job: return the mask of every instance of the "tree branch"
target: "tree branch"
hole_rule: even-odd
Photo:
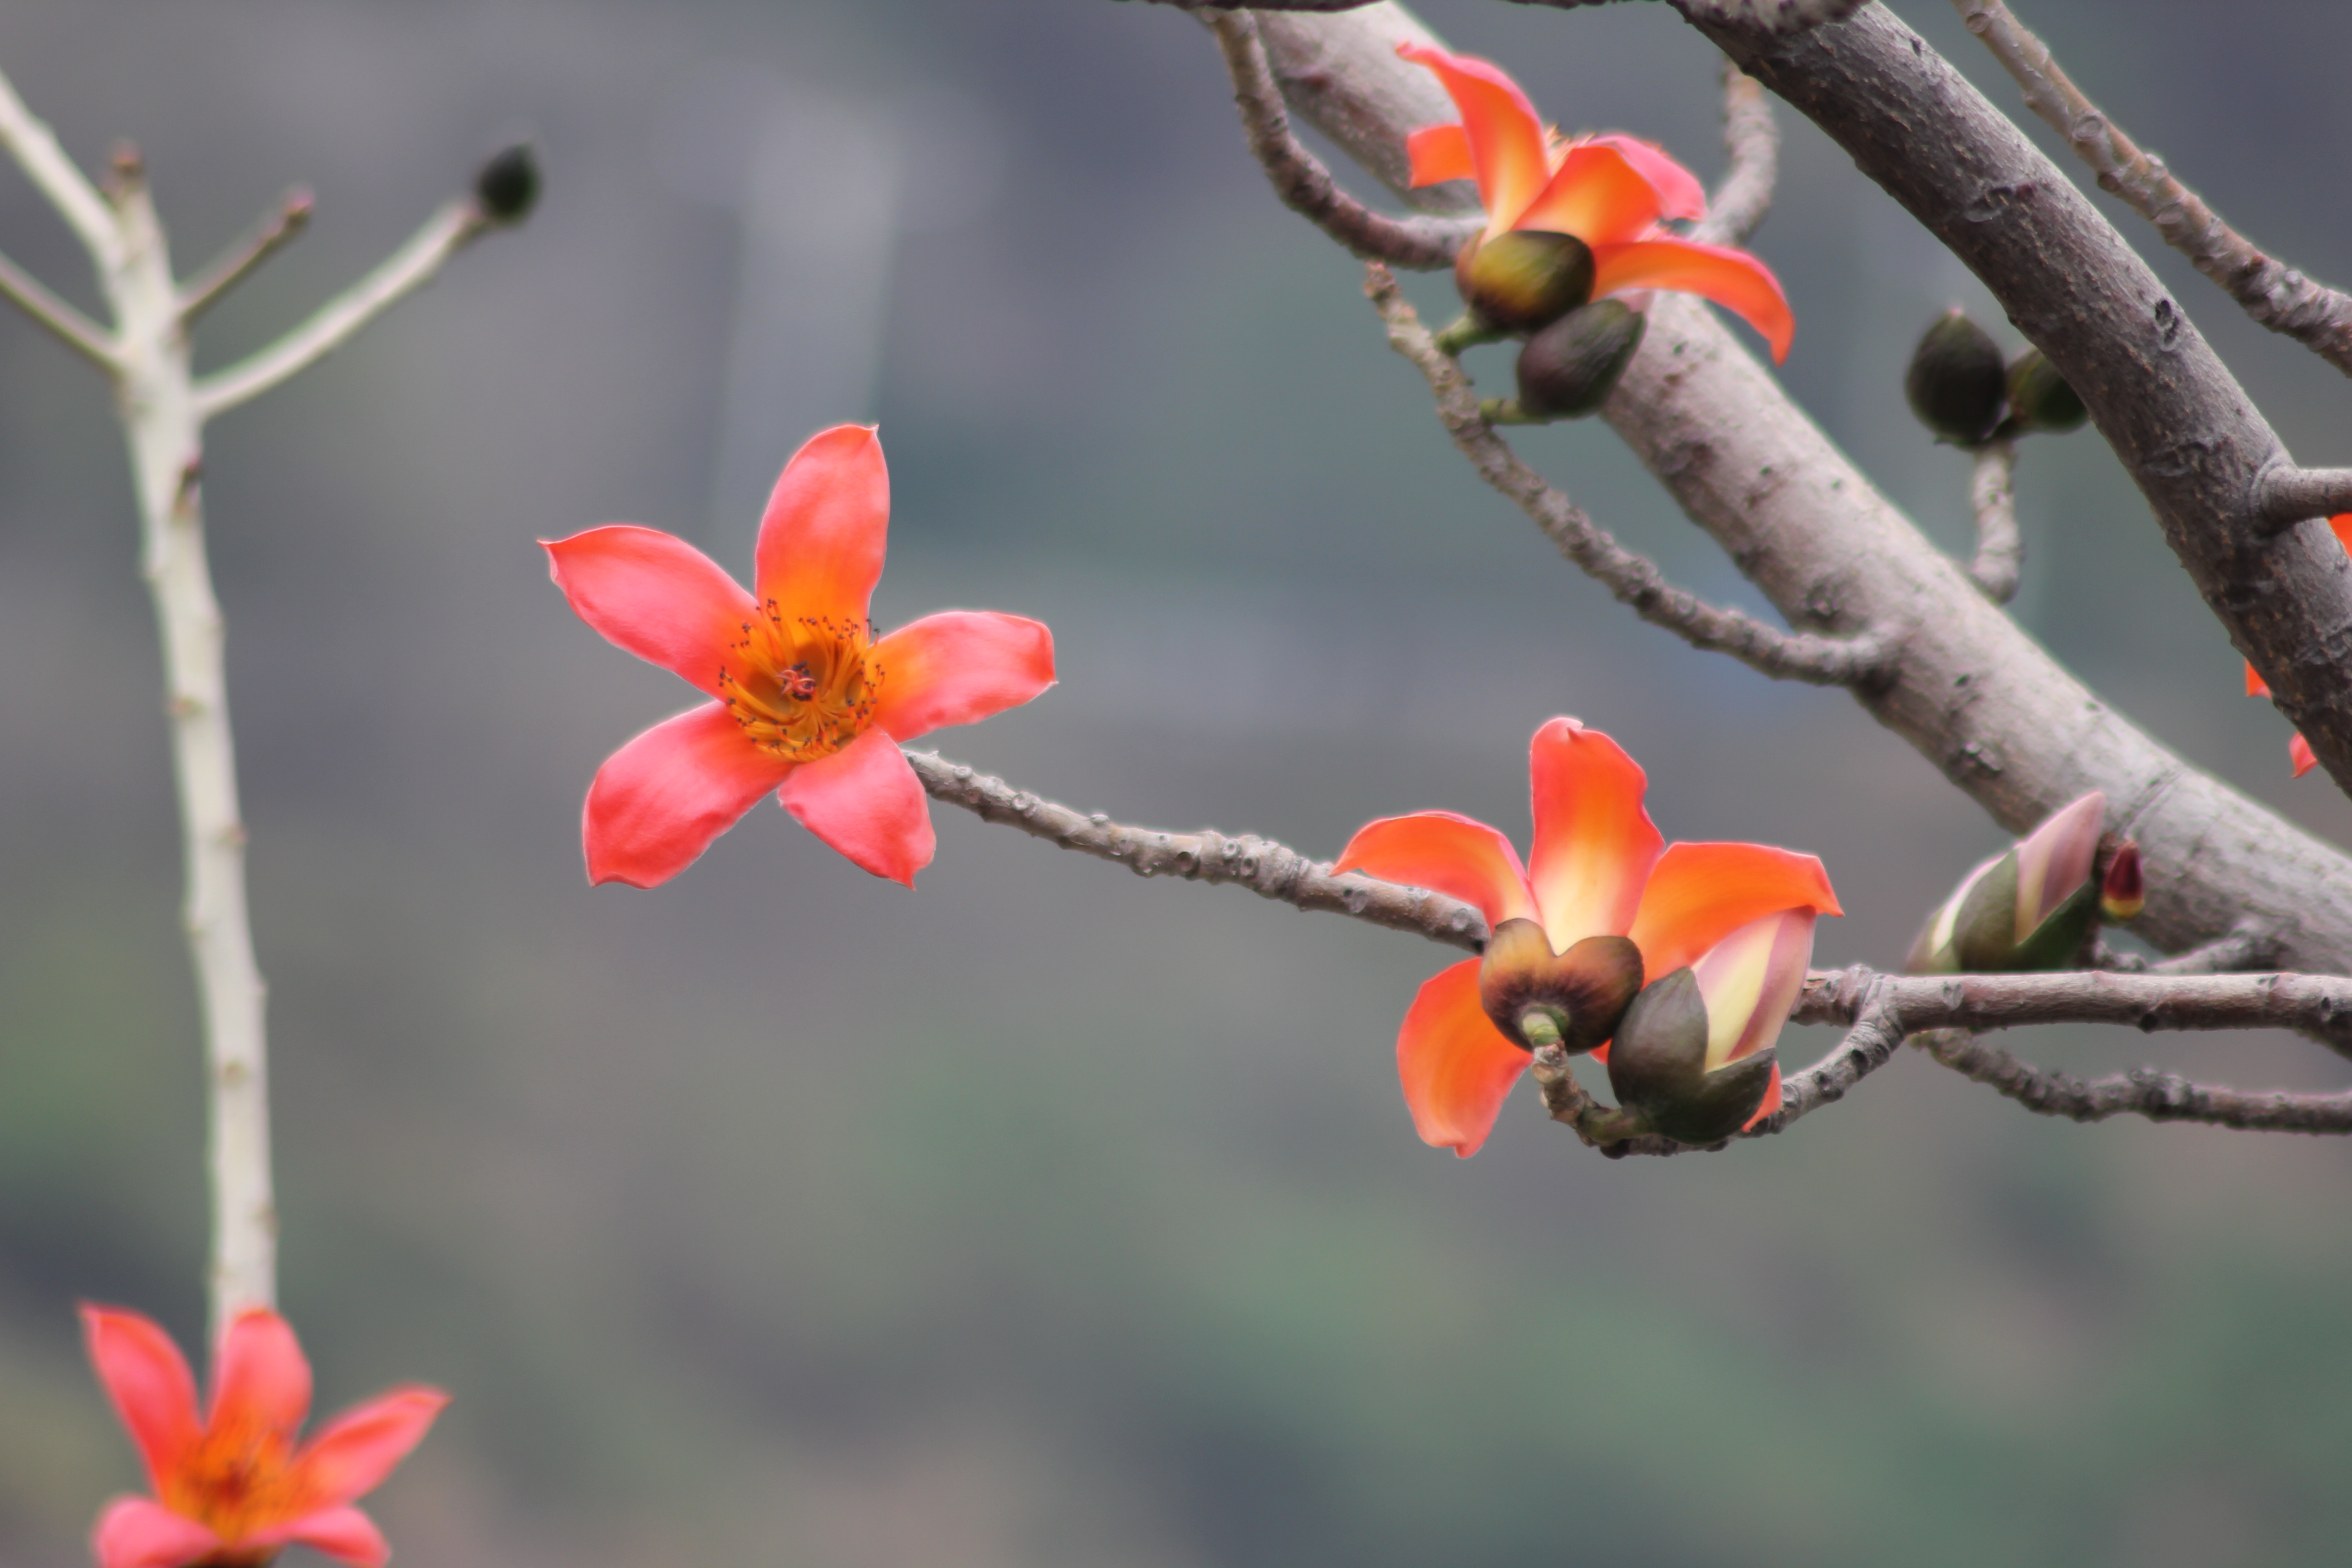
[[[1977,552],[1969,568],[1969,576],[1993,604],[2007,604],[2017,592],[2021,566],[2022,542],[2014,508],[2013,475],[2016,448],[2012,440],[1998,439],[1985,443],[1975,454],[1970,497],[1977,534]]]
[[[2306,521],[2324,518],[2352,510],[2352,468],[2303,468],[2283,463],[2266,469],[2260,478],[2256,506],[2263,521],[2273,532]]]
[[[184,328],[192,325],[205,311],[307,227],[312,215],[314,202],[308,191],[289,191],[274,212],[180,290],[180,320]]]
[[[2352,1090],[2323,1095],[2276,1090],[2252,1092],[2194,1082],[2178,1074],[2149,1068],[2089,1079],[2039,1068],[1964,1030],[1935,1030],[1915,1037],[1914,1043],[1937,1062],[2034,1111],[2087,1123],[2131,1113],[2156,1121],[2189,1121],[2250,1131],[2338,1135],[2352,1131]]]
[[[1368,265],[1366,290],[1386,326],[1391,345],[1423,371],[1435,398],[1439,416],[1456,447],[1491,487],[1518,506],[1572,562],[1646,621],[1672,631],[1702,650],[1724,652],[1766,675],[1823,685],[1866,686],[1884,678],[1896,641],[1881,630],[1843,639],[1781,632],[1739,612],[1713,605],[1668,584],[1654,563],[1622,545],[1517,457],[1483,415],[1458,363],[1440,350],[1385,268],[1377,262]]]
[[[1704,243],[1739,246],[1759,226],[1769,211],[1777,183],[1780,139],[1764,89],[1727,58],[1724,67],[1724,140],[1732,165],[1710,199],[1709,216],[1693,229],[1691,237]]]
[[[57,296],[5,254],[0,256],[0,293],[20,308],[28,317],[65,344],[111,375],[120,369],[115,345],[107,332],[68,302]]]
[[[120,242],[114,219],[106,201],[61,149],[50,127],[32,114],[5,76],[0,76],[0,147],[9,153],[73,230],[101,268],[112,263]]]
[[[1979,37],[2022,89],[2026,104],[2061,136],[2095,174],[2100,187],[2116,195],[2158,229],[2163,239],[2240,304],[2258,324],[2303,343],[2347,374],[2352,374],[2352,295],[2322,285],[2267,256],[2229,226],[2156,157],[2141,150],[2070,80],[2038,37],[2018,22],[2002,0],[1951,0],[1969,31]]]

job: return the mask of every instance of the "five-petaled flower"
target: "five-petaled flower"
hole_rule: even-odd
[[[2298,731],[2291,740],[2289,751],[2293,776],[2299,778],[2316,767],[2316,758],[2305,738]],[[2348,553],[2352,553],[2352,513],[2341,513],[2327,519],[2329,525],[2336,539]],[[2267,698],[2272,694],[2269,685],[2249,661],[2244,671],[2246,695]]]
[[[1055,680],[1052,635],[1041,622],[993,612],[942,611],[877,638],[866,612],[884,563],[888,510],[887,472],[874,429],[850,424],[814,436],[784,467],[761,520],[751,594],[696,548],[667,532],[614,524],[544,544],[553,577],[583,619],[617,646],[676,673],[714,699],[639,734],[605,761],[591,784],[583,812],[583,841],[590,880],[653,887],[677,875],[770,791],[800,823],[865,870],[910,886],[935,849],[925,791],[898,745],[942,726],[971,722],[1034,698]]]
[[[1334,867],[1436,890],[1478,906],[1491,931],[1486,957],[1456,963],[1424,984],[1405,1016],[1396,1045],[1404,1097],[1423,1139],[1467,1157],[1484,1142],[1509,1089],[1530,1062],[1529,1039],[1514,1026],[1527,1007],[1567,1012],[1562,1031],[1571,1050],[1599,1047],[1643,982],[1696,963],[1740,928],[1780,912],[1841,913],[1823,868],[1815,858],[1773,847],[1738,843],[1665,843],[1643,805],[1646,774],[1612,739],[1569,718],[1554,718],[1537,731],[1529,747],[1534,837],[1527,864],[1498,829],[1450,812],[1426,812],[1374,821],[1356,833]],[[1591,1030],[1574,1016],[1591,998]],[[1620,967],[1628,952],[1639,953],[1629,976]]]
[[[1435,73],[1462,114],[1461,122],[1422,128],[1407,139],[1412,185],[1475,178],[1489,223],[1475,245],[1513,231],[1570,235],[1591,248],[1592,262],[1591,297],[1655,288],[1693,293],[1730,309],[1767,338],[1776,363],[1785,358],[1794,335],[1793,315],[1773,274],[1745,250],[1685,240],[1663,226],[1663,221],[1704,217],[1706,199],[1696,178],[1655,145],[1620,133],[1562,139],[1541,121],[1519,86],[1489,61],[1408,42],[1397,53]]]
[[[287,1544],[302,1543],[345,1563],[374,1568],[390,1555],[383,1536],[353,1501],[377,1487],[424,1436],[448,1397],[440,1390],[402,1385],[339,1415],[299,1447],[296,1436],[310,1409],[312,1374],[290,1328],[276,1312],[256,1307],[238,1313],[215,1349],[210,1408],[199,1416],[195,1382],[186,1361],[163,1328],[138,1312],[85,1304],[81,1314],[91,1363],[141,1455],[153,1496],[115,1499],[100,1514],[92,1539],[100,1568],[246,1568],[270,1563]]]

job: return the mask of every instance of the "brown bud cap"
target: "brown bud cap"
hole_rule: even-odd
[[[1569,1054],[1587,1052],[1608,1040],[1642,985],[1643,967],[1638,947],[1622,936],[1590,936],[1556,955],[1539,923],[1522,918],[1502,921],[1488,939],[1479,974],[1480,1000],[1489,1017],[1507,1037],[1531,1050],[1549,1041],[1531,1038],[1524,1022],[1532,1011],[1548,1019],[1547,1037],[1556,1030],[1558,1041]]]
[[[1921,337],[1904,378],[1906,397],[1917,418],[1937,436],[1964,445],[1984,440],[1998,421],[2006,390],[2006,374],[2000,351],[1994,340],[1956,306],[1936,321]]]
[[[2080,427],[2087,419],[2087,410],[2081,398],[2037,348],[2027,348],[2007,370],[2007,393],[2013,419],[2024,429],[2052,433],[2065,433]]]
[[[1457,253],[1454,268],[1458,291],[1475,314],[1492,328],[1508,334],[1527,334],[1539,330],[1590,300],[1595,273],[1591,249],[1573,235],[1515,229],[1483,240],[1475,237]]]
[[[2135,841],[2126,839],[2115,853],[2103,881],[2100,903],[2103,913],[2110,921],[2128,921],[2141,912],[2145,903],[2144,879],[2140,852]]]
[[[1599,411],[1640,345],[1646,325],[1645,315],[1611,297],[1581,305],[1531,336],[1518,356],[1517,373],[1520,409],[1542,418],[1580,418]]]

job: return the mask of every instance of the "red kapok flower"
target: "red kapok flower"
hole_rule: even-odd
[[[1781,910],[1841,913],[1822,865],[1812,857],[1758,845],[1679,843],[1667,847],[1643,805],[1647,777],[1609,736],[1559,717],[1538,730],[1530,745],[1533,849],[1524,868],[1511,842],[1496,828],[1449,812],[1428,812],[1374,821],[1352,837],[1333,867],[1444,892],[1480,907],[1493,933],[1490,952],[1533,926],[1551,955],[1564,955],[1591,939],[1630,938],[1645,972],[1659,976],[1696,963],[1738,929]],[[1404,1018],[1396,1047],[1404,1096],[1421,1137],[1465,1157],[1481,1147],[1508,1091],[1531,1060],[1527,1044],[1500,1028],[1480,993],[1485,959],[1467,959],[1425,982]]]
[[[153,1497],[121,1497],[106,1506],[93,1531],[99,1568],[258,1568],[290,1543],[303,1543],[342,1562],[374,1568],[390,1556],[383,1536],[353,1501],[376,1488],[423,1437],[448,1398],[437,1388],[399,1386],[339,1415],[298,1447],[296,1436],[310,1409],[312,1373],[290,1328],[276,1312],[255,1307],[238,1314],[222,1337],[214,1361],[212,1403],[200,1417],[194,1379],[182,1353],[160,1326],[136,1311],[85,1304],[81,1310],[89,1360],[142,1458]]]
[[[1572,235],[1591,249],[1594,262],[1593,298],[1646,288],[1696,293],[1738,314],[1768,340],[1776,363],[1785,359],[1793,337],[1794,317],[1773,274],[1745,250],[1686,241],[1661,226],[1662,220],[1704,217],[1706,199],[1697,178],[1655,145],[1619,133],[1563,140],[1541,121],[1522,89],[1489,61],[1408,42],[1397,53],[1435,73],[1462,114],[1462,122],[1424,128],[1410,134],[1408,152],[1414,187],[1463,177],[1475,179],[1489,219],[1484,240],[1515,230]]]
[[[2316,759],[2306,739],[2299,731],[2292,738],[2289,748],[2292,776],[2299,778],[2316,767]],[[2352,554],[2352,513],[2344,513],[2328,518],[2329,526],[2348,554]],[[2250,696],[2267,698],[2272,694],[2268,684],[2249,661],[2244,668],[2245,691]]]
[[[993,612],[937,612],[877,639],[866,611],[884,563],[888,510],[887,470],[873,428],[847,424],[814,436],[783,468],[760,526],[752,594],[686,541],[643,526],[608,525],[544,545],[553,578],[582,618],[617,646],[671,670],[716,699],[644,731],[606,760],[590,786],[583,818],[589,878],[649,889],[676,876],[769,792],[803,825],[866,871],[909,885],[935,851],[926,794],[898,745],[942,726],[972,722],[1034,698],[1055,680],[1051,632],[1038,621]]]

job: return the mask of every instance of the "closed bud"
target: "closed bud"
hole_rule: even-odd
[[[2057,970],[2074,966],[2099,914],[2100,887],[2091,877],[2105,811],[2104,794],[2095,791],[2057,812],[2011,848],[1977,867],[1930,920],[1906,959],[1906,971],[1916,974]]]
[[[1479,973],[1479,998],[1489,1018],[1505,1036],[1530,1050],[1556,1043],[1572,1055],[1591,1050],[1609,1039],[1643,984],[1643,965],[1639,948],[1623,936],[1605,935],[1585,938],[1558,954],[1536,921],[1516,918],[1500,921],[1487,941]]]
[[[2116,921],[2129,921],[2141,912],[2145,903],[2144,881],[2140,852],[2135,841],[2126,839],[2116,851],[2101,885],[2100,910],[2106,919]]]
[[[2007,394],[2012,416],[2023,429],[2051,433],[2065,433],[2080,427],[2087,419],[2087,410],[2081,398],[2038,348],[2028,348],[2007,368]]]
[[[1905,376],[1905,395],[1916,417],[1938,437],[1964,445],[1984,440],[1999,420],[2008,378],[1997,343],[1957,306],[1934,321],[1918,342]]]
[[[1571,235],[1515,229],[1482,240],[1475,237],[1458,251],[1454,268],[1457,289],[1476,319],[1505,334],[1528,334],[1547,326],[1590,300],[1595,273],[1593,254],[1583,241]]]
[[[1607,298],[1581,305],[1529,337],[1517,358],[1517,372],[1519,406],[1528,415],[1542,418],[1580,418],[1596,412],[1608,398],[1641,343],[1647,318],[1618,299]]]
[[[1707,1144],[1728,1137],[1779,1110],[1780,1100],[1776,1040],[1801,989],[1811,950],[1815,912],[1801,908],[1764,917],[1730,933],[1693,964],[1651,984],[1637,996],[1610,1045],[1607,1067],[1612,1089],[1622,1105],[1657,1132],[1685,1143]]]
[[[533,148],[527,142],[515,144],[492,156],[478,172],[474,187],[475,199],[483,216],[498,225],[520,223],[535,206],[542,181]]]

